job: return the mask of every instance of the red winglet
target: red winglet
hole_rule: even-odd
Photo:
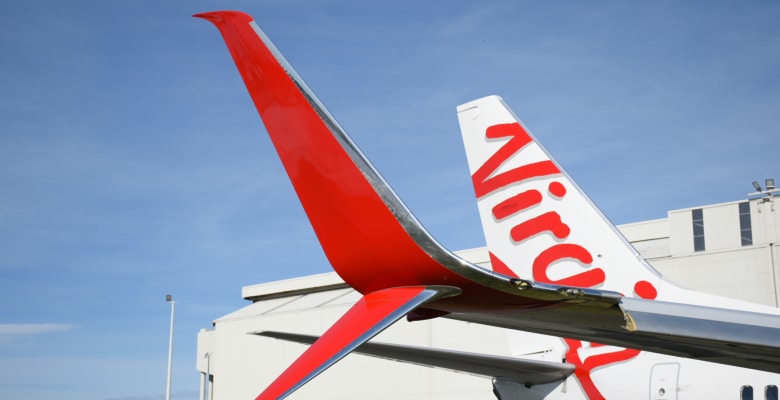
[[[423,287],[418,286],[386,289],[366,295],[359,301],[311,346],[270,385],[255,400],[271,400],[282,399],[377,334],[418,306],[435,298],[457,294],[458,289],[447,287]]]
[[[465,262],[442,247],[426,232],[283,57],[247,14],[231,11],[222,11],[195,15],[214,23],[220,30],[320,242],[333,268],[347,283],[365,296],[354,306],[260,395],[257,399],[274,399],[283,398],[379,332],[424,303],[461,292],[459,288],[474,284],[460,274],[465,271],[485,280],[492,277],[490,272]],[[434,286],[443,283],[449,286]]]
[[[212,21],[220,30],[321,244],[335,271],[350,285],[362,293],[367,293],[388,287],[424,284],[431,281],[440,281],[444,275],[455,284],[459,277],[440,265],[425,249],[440,248],[393,192],[274,46],[248,15],[233,11],[220,11],[194,15]]]

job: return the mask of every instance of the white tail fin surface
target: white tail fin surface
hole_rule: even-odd
[[[625,295],[651,299],[673,295],[668,291],[680,291],[675,287],[665,284],[656,271],[652,269],[555,161],[498,96],[489,96],[458,106],[458,115],[483,227],[494,271],[540,282],[617,291]]]

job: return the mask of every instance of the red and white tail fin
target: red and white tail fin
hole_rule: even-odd
[[[673,293],[681,290],[663,282],[658,274],[643,259],[556,162],[498,96],[489,96],[458,106],[458,115],[483,227],[494,271],[540,282],[617,291],[626,295],[649,299],[677,297]]]

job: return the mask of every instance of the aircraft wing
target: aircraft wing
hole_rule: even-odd
[[[570,364],[492,355],[424,347],[372,342],[367,342],[355,348],[352,352],[360,354],[419,365],[440,368],[482,376],[514,381],[528,386],[554,382],[563,380],[574,372],[574,365]],[[270,331],[254,332],[257,335],[306,344],[311,344],[318,340],[317,336]]]
[[[614,308],[602,308],[607,303],[594,303],[583,299],[583,303],[553,310],[523,310],[496,312],[450,314],[447,318],[562,337],[574,338],[623,347],[772,372],[780,374],[780,316],[761,313],[630,298],[625,297],[614,303]]]
[[[570,228],[554,210],[512,227],[510,236],[517,244],[547,236],[552,242],[527,264],[542,271],[541,279],[534,274],[511,274],[504,270],[492,270],[467,262],[439,244],[417,220],[248,14],[224,11],[196,15],[214,23],[222,35],[324,251],[336,273],[364,296],[256,399],[281,399],[404,315],[413,320],[446,316],[451,318],[693,358],[704,359],[780,373],[780,318],[776,315],[737,314],[718,309],[624,298],[621,293],[635,292],[641,297],[654,298],[657,290],[647,279],[631,280],[630,290],[608,291],[610,277],[590,262],[610,259],[611,251],[584,253],[585,248],[574,243],[559,243],[569,238]],[[518,177],[538,178],[559,172],[555,164],[543,161],[496,174],[487,174],[481,182],[487,191]],[[575,260],[575,269],[587,264],[588,270],[572,279],[556,280],[545,269],[565,260]],[[538,198],[521,195],[501,204],[497,212],[503,218],[521,208],[535,209]],[[572,198],[572,190],[557,181],[544,188],[554,198]],[[498,126],[496,139],[518,130],[513,126]],[[600,232],[584,232],[586,236],[599,238]],[[470,120],[483,121],[469,110]],[[573,218],[582,213],[573,208]]]

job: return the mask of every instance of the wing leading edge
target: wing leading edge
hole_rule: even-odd
[[[322,247],[334,270],[352,287],[364,294],[387,287],[408,285],[412,282],[439,281],[444,278],[456,286],[473,281],[487,282],[495,278],[492,272],[462,260],[435,241],[417,220],[331,115],[249,15],[233,11],[221,11],[195,15],[213,22],[220,31],[257,109]]]

